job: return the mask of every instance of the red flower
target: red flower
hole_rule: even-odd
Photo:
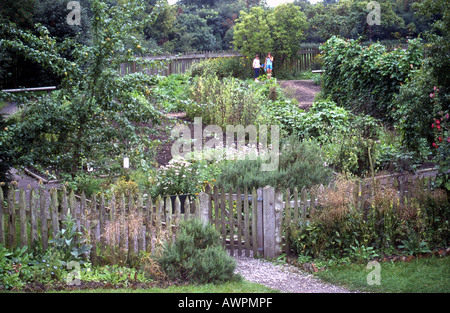
[[[440,125],[437,125],[436,127],[439,131],[441,129]]]
[[[440,120],[438,119],[436,119],[436,124],[440,124]]]
[[[442,142],[442,138],[440,137],[438,137],[439,142]]]
[[[438,148],[438,145],[436,143],[432,143],[432,145],[434,148]]]
[[[431,127],[432,128],[434,128],[434,122]]]

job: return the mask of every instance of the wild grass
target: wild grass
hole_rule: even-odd
[[[367,269],[366,264],[358,264],[336,265],[328,268],[326,271],[318,272],[317,276],[326,281],[334,284],[338,283],[352,290],[356,290],[365,292],[386,293],[446,293],[450,292],[450,256],[443,257],[417,258],[409,262],[386,262],[380,263],[380,285],[368,285],[367,278],[371,271]]]

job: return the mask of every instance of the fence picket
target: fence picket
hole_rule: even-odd
[[[40,189],[39,192],[40,212],[40,223],[41,229],[42,247],[44,251],[47,250],[48,246],[48,236],[47,215],[47,209],[45,197],[43,189]]]
[[[20,230],[20,247],[23,247],[28,246],[27,228],[26,209],[25,192],[22,188],[19,192],[19,210]]]
[[[126,233],[126,219],[125,215],[126,211],[126,202],[124,193],[121,193],[120,196],[120,206],[119,204],[120,210],[120,221],[119,225],[121,225],[119,228],[119,250],[120,258],[123,260],[125,256],[126,243],[125,239]]]
[[[244,193],[244,205],[243,203],[244,209],[244,242],[245,256],[248,257],[250,256],[250,238],[249,233],[250,229],[249,220],[249,207],[248,194],[248,190],[245,186]]]
[[[37,214],[38,210],[37,209],[37,203],[36,194],[34,189],[31,189],[30,194],[30,224],[31,229],[30,236],[30,246],[32,250],[36,245],[38,241],[38,231]]]
[[[10,247],[16,246],[15,245],[16,237],[16,224],[15,203],[15,193],[14,188],[10,188],[8,194],[8,200],[7,198],[9,214],[8,223],[9,221],[8,229],[9,233],[8,238],[8,243]]]
[[[51,221],[52,237],[55,238],[59,231],[58,207],[58,205],[57,190],[53,187],[51,191],[51,196],[50,213]]]
[[[228,210],[228,216],[229,214],[228,222],[229,228],[230,248],[230,254],[233,255],[234,255],[234,212],[233,197],[233,193],[231,188],[230,187],[228,201],[229,201]]]
[[[285,229],[285,252],[287,256],[290,254],[290,249],[289,242],[288,238],[290,237],[291,217],[291,207],[290,194],[290,190],[288,187],[286,190],[285,210],[285,221],[284,225]]]
[[[190,202],[191,202],[189,197],[190,196],[186,197],[184,204],[184,213],[185,211],[184,215],[186,221],[187,220],[191,217],[190,216],[191,207]]]
[[[215,227],[218,232],[220,232],[219,213],[219,194],[218,196],[219,191],[217,186],[214,186],[213,191],[214,195],[213,193],[214,212],[215,216]]]
[[[236,209],[237,217],[237,230],[238,232],[237,237],[237,242],[238,256],[242,256],[242,248],[241,244],[242,238],[242,210],[241,206],[242,204],[240,188],[238,186],[237,191]]]
[[[145,241],[146,243],[146,252],[150,252],[152,249],[152,233],[153,225],[152,221],[153,217],[153,203],[151,195],[149,195],[147,201],[146,209],[144,215],[145,213],[146,235]]]
[[[222,236],[223,246],[226,246],[226,228],[225,224],[226,218],[225,209],[226,211],[226,205],[225,192],[223,186],[221,189],[221,199],[220,203],[221,219],[221,226]]]
[[[62,193],[62,200],[61,207],[62,205],[61,216],[61,220],[65,220],[67,216],[68,212],[68,202],[66,190],[65,186],[63,186]]]

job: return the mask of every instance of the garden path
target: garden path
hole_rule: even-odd
[[[298,101],[300,109],[308,110],[312,104],[314,100],[316,94],[321,91],[321,87],[317,85],[311,80],[290,80],[286,81],[279,81],[280,86],[283,88],[288,97],[294,98]]]

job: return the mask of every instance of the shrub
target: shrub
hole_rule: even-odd
[[[172,279],[188,281],[191,283],[220,283],[237,278],[234,273],[235,263],[233,259],[229,256],[221,245],[220,236],[213,226],[196,219],[191,219],[180,223],[180,229],[174,241],[168,241],[165,245],[162,254],[157,260],[167,276]]]
[[[152,95],[154,96],[156,101],[158,105],[162,106],[162,110],[163,109],[168,112],[184,111],[189,105],[188,92],[190,85],[189,75],[173,74],[162,78],[161,78],[158,83],[152,91]]]
[[[246,186],[249,190],[269,185],[275,187],[295,189],[296,188],[309,187],[316,184],[326,183],[329,180],[331,173],[330,169],[324,166],[325,161],[318,143],[314,141],[300,140],[295,136],[288,137],[281,151],[283,151],[279,157],[279,167],[274,171],[261,171],[261,165],[264,161],[259,158],[255,160],[248,159],[238,160],[230,160],[224,161],[221,165],[220,175],[218,176],[216,184],[224,187],[226,191],[230,188],[234,189],[238,186],[242,191]]]
[[[433,91],[434,81],[429,70],[426,67],[419,70],[413,71],[411,75],[399,89],[398,94],[394,96],[392,106],[393,114],[395,124],[401,135],[403,145],[409,150],[425,158],[430,152],[430,148],[434,138],[431,126],[431,122],[434,116],[437,112],[434,107],[434,99],[429,96]]]
[[[333,36],[321,47],[323,54],[324,73],[322,79],[323,92],[325,97],[329,97],[339,105],[351,110],[354,110],[392,121],[391,110],[392,97],[399,91],[401,83],[405,82],[412,70],[420,67],[422,60],[422,48],[418,39],[408,41],[408,50],[398,49],[388,52],[386,48],[378,43],[365,47],[354,40],[344,40]]]
[[[251,65],[252,61],[247,57],[220,57],[213,59],[207,59],[193,65],[189,72],[189,76],[195,77],[196,76],[204,76],[212,74],[220,78],[229,77],[244,79],[252,78],[253,74]]]

